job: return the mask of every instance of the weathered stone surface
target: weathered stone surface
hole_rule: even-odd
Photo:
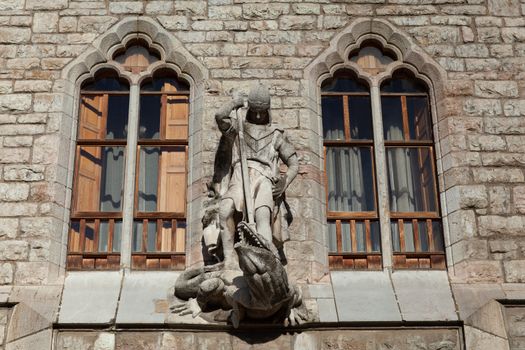
[[[408,321],[453,320],[457,320],[456,310],[446,271],[397,271],[392,274],[392,280],[395,292],[400,308],[403,320]]]
[[[465,333],[466,345],[468,349],[490,350],[495,349],[508,350],[509,348],[507,340],[479,330],[473,327],[465,326]]]
[[[381,272],[377,272],[361,271],[357,273],[350,271],[345,272],[341,271],[333,271],[331,275],[337,311],[340,322],[351,321],[377,321],[379,320],[400,321],[401,317],[390,278],[388,274]],[[359,284],[360,288],[353,288]]]
[[[56,32],[58,29],[58,22],[59,18],[58,13],[48,12],[38,12],[34,14],[33,21],[33,32],[38,33],[47,33]]]
[[[165,318],[165,313],[169,311],[158,307],[161,304],[168,305],[169,292],[180,274],[179,272],[140,272],[138,271],[124,277],[118,312],[116,318],[116,323],[126,323],[130,324],[143,323],[163,323]]]
[[[100,271],[95,274],[88,272],[70,272],[65,280],[60,312],[57,322],[66,324],[99,323],[99,324],[108,323],[115,319],[116,310],[121,286],[122,275],[118,272],[106,272]],[[92,312],[92,310],[97,310],[97,312]]]

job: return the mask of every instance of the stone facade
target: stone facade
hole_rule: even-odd
[[[144,349],[175,348],[186,342],[195,348],[274,348],[317,349],[390,348],[458,349],[464,332],[467,349],[519,349],[523,308],[502,306],[496,300],[511,303],[525,298],[525,2],[518,0],[434,0],[270,1],[212,0],[148,1],[0,0],[0,290],[1,314],[0,331],[5,349]],[[172,62],[194,82],[190,134],[189,227],[187,265],[199,265],[201,231],[200,220],[218,135],[213,116],[235,87],[247,90],[255,79],[271,86],[273,118],[282,125],[300,153],[300,174],[290,189],[289,199],[295,215],[286,247],[289,277],[300,285],[308,302],[327,326],[336,327],[338,322],[381,322],[395,339],[384,340],[384,331],[361,330],[340,332],[313,330],[293,335],[268,334],[262,341],[213,330],[201,336],[202,326],[196,322],[191,325],[197,333],[168,331],[137,333],[145,323],[160,325],[165,319],[134,305],[155,293],[157,313],[162,314],[174,275],[167,282],[155,272],[136,274],[128,270],[96,276],[100,272],[67,273],[65,266],[78,93],[77,78],[104,61],[104,53],[127,34],[145,32],[153,41],[164,44]],[[341,277],[329,273],[326,248],[318,78],[341,61],[337,54],[366,34],[376,35],[401,51],[405,59],[434,83],[436,144],[440,196],[444,221],[448,271],[438,277],[419,271],[392,272],[388,267],[376,274],[356,272]],[[386,286],[370,304],[393,313],[375,313],[375,319],[365,319],[368,309],[357,306],[374,286]],[[84,306],[79,283],[87,278],[107,302],[96,299]],[[427,281],[436,281],[437,297],[429,287],[425,298],[403,286],[428,286]],[[119,316],[136,330],[122,333],[114,325]],[[109,332],[86,331],[86,324],[108,326]],[[63,324],[82,324],[83,331],[61,330]],[[440,325],[440,332],[423,329],[428,320]],[[446,312],[432,313],[431,306],[442,301]],[[504,317],[511,318],[510,329],[502,328]],[[414,330],[397,329],[408,320]],[[355,308],[340,308],[353,300]],[[163,291],[154,288],[163,282]]]

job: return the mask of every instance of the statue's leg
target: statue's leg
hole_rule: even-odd
[[[234,243],[235,223],[234,218],[235,208],[233,199],[229,198],[226,198],[221,201],[220,206],[219,212],[220,224],[220,235],[222,244],[223,252],[224,257],[225,269],[239,269],[238,264],[238,259],[233,247],[234,247]]]
[[[256,209],[255,214],[255,219],[256,223],[257,233],[263,236],[267,241],[271,243],[272,241],[271,217],[270,207],[263,206]]]

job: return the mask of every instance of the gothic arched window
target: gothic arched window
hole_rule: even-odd
[[[189,103],[189,85],[168,68],[160,68],[149,74],[149,67],[160,60],[160,54],[144,46],[143,42],[136,41],[114,54],[113,61],[81,85],[78,126],[67,264],[68,269],[118,269],[123,266],[138,269],[163,269],[184,268],[185,259],[187,163]]]
[[[321,84],[321,97],[327,206],[329,261],[331,267],[337,269],[380,269],[385,259],[391,260],[393,268],[445,268],[444,246],[437,187],[429,86],[396,59],[396,55],[373,42],[364,42],[359,50],[350,53],[346,67],[338,69]]]

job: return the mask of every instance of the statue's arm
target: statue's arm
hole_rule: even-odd
[[[299,166],[298,158],[294,147],[287,139],[283,134],[280,144],[278,148],[279,157],[287,167],[287,171],[285,175],[281,177],[277,183],[274,187],[273,192],[274,197],[277,197],[281,195],[295,178],[298,174]]]
[[[216,112],[215,117],[218,126],[222,133],[227,133],[225,132],[231,131],[232,127],[235,128],[232,122],[231,113],[232,111],[244,106],[244,100],[241,95],[237,94],[232,100]]]

